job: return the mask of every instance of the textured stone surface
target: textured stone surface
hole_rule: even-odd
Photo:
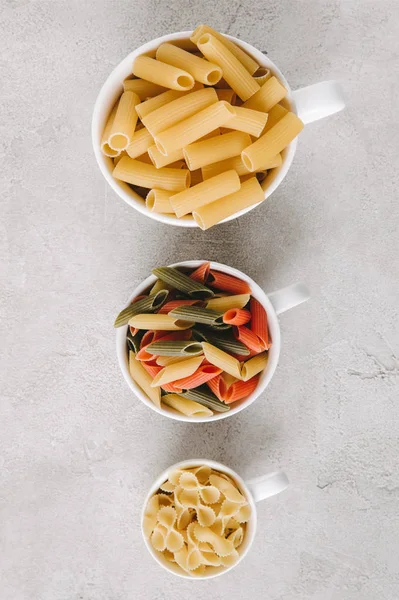
[[[1,220],[3,376],[0,429],[0,596],[6,600],[174,600],[219,598],[273,600],[395,600],[399,597],[398,524],[398,352],[398,139],[397,62],[399,38],[397,4],[394,0],[237,1],[120,1],[4,0],[1,4],[1,192],[3,215]],[[190,28],[203,20],[270,53],[295,88],[326,78],[340,78],[346,90],[347,111],[308,127],[302,135],[290,175],[268,203],[244,217],[206,233],[166,228],[131,211],[107,186],[95,164],[90,141],[91,112],[98,90],[111,69],[133,48],[164,33]],[[122,379],[115,359],[113,319],[131,290],[157,263],[207,257],[229,263],[247,272],[269,291],[301,279],[313,290],[311,302],[281,317],[283,344],[280,366],[267,392],[251,408],[233,418],[207,426],[191,426],[162,419],[134,398]],[[287,492],[259,506],[259,530],[251,554],[234,572],[213,582],[187,582],[162,573],[145,550],[140,536],[139,515],[145,492],[155,476],[171,463],[197,454],[225,462],[248,477],[282,466],[293,484]]]

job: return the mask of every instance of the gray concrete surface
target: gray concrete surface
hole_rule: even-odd
[[[100,0],[96,2],[5,0],[1,1],[1,154],[2,358],[2,391],[0,429],[0,597],[5,600],[178,600],[210,598],[276,600],[395,600],[399,597],[398,522],[398,352],[398,102],[397,73],[399,17],[395,0],[217,1]],[[265,50],[282,68],[294,88],[326,78],[342,79],[348,104],[346,112],[308,127],[302,135],[294,165],[283,185],[263,207],[238,220],[206,232],[171,229],[152,222],[132,211],[108,188],[95,163],[90,143],[90,118],[97,91],[114,65],[136,46],[161,34],[192,27],[204,20]],[[123,381],[115,360],[113,319],[131,290],[156,264],[205,257],[229,263],[247,272],[269,291],[300,279],[312,289],[311,302],[281,317],[283,344],[281,363],[270,388],[250,409],[228,420],[207,426],[190,426],[162,419],[135,399]],[[155,476],[172,462],[198,455],[221,460],[248,477],[278,467],[285,468],[293,484],[289,491],[259,506],[259,530],[252,552],[234,572],[213,582],[182,582],[161,571],[144,549],[139,528],[139,515],[144,494]]]

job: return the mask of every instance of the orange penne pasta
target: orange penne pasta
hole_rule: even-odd
[[[207,280],[209,275],[210,269],[210,261],[206,261],[190,274],[190,278],[200,283],[205,283]]]
[[[203,301],[199,300],[187,300],[181,299],[179,300],[172,300],[163,305],[158,312],[160,314],[166,314],[173,310],[173,309],[183,305],[193,305],[202,306],[204,305]],[[185,330],[189,332],[191,331],[189,330]]]
[[[223,370],[213,365],[204,364],[200,366],[194,374],[185,378],[173,382],[174,385],[180,388],[185,389],[190,389],[195,388],[205,383],[221,374],[222,371]]]
[[[142,365],[149,374],[150,376],[154,378],[162,368],[163,367],[161,367],[157,365],[149,365],[149,364],[145,362],[141,362]]]
[[[232,384],[228,389],[223,399],[226,404],[229,404],[238,400],[245,398],[254,392],[257,386],[259,381],[259,374],[246,381],[237,381]]]
[[[208,386],[211,390],[216,396],[219,400],[224,401],[224,396],[227,390],[226,385],[221,374],[220,374],[215,377],[211,379],[206,382]]]
[[[168,392],[171,393],[181,393],[182,391],[182,389],[176,386],[174,382],[170,382],[172,383],[164,384],[161,386],[163,390]]]
[[[142,347],[141,347],[139,351],[136,355],[136,360],[138,360],[144,362],[150,362],[157,358],[156,356],[147,352],[146,347],[146,346]]]
[[[250,311],[252,316],[250,326],[251,331],[257,335],[264,347],[264,349],[269,349],[271,346],[271,341],[268,330],[268,325],[267,314],[264,308],[260,303],[260,302],[253,297],[251,297],[250,302]]]
[[[238,327],[233,327],[233,334],[236,339],[240,341],[251,350],[257,353],[263,352],[264,348],[262,343],[256,334],[245,326]]]
[[[135,336],[138,332],[140,330],[131,326],[129,326],[130,332],[132,336]]]
[[[223,316],[223,322],[231,325],[238,326],[243,325],[247,323],[251,320],[251,314],[248,310],[242,309],[238,309],[234,308],[225,312]]]
[[[210,287],[233,294],[251,294],[251,289],[247,282],[244,281],[235,277],[218,271],[210,270],[208,279],[207,284]]]

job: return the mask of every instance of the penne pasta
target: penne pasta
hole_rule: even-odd
[[[255,376],[250,379],[246,381],[238,381],[232,384],[228,389],[225,394],[223,399],[225,403],[229,404],[237,401],[247,397],[254,392],[259,382],[259,376]]]
[[[203,341],[207,342],[231,354],[238,356],[244,356],[249,357],[250,353],[248,349],[245,345],[228,334],[229,335],[224,335],[220,334],[216,331],[194,329],[193,334],[194,338]]]
[[[190,170],[198,169],[211,164],[217,162],[240,155],[243,150],[252,143],[250,137],[247,133],[237,132],[232,132],[226,134],[194,143],[187,146],[183,150],[184,158]]]
[[[138,116],[134,107],[140,102],[139,96],[133,92],[125,92],[121,95],[116,112],[108,136],[108,143],[111,148],[118,151],[124,150],[130,143],[135,131]]]
[[[257,335],[252,331],[248,328],[243,326],[233,327],[233,334],[237,340],[241,341],[248,349],[254,352],[259,353],[263,351],[264,349],[263,345]]]
[[[230,408],[225,403],[220,401],[214,393],[207,389],[207,385],[209,386],[218,376],[208,381],[206,385],[193,389],[186,390],[180,394],[178,394],[184,398],[188,398],[203,405],[216,412],[227,412]]]
[[[223,77],[229,85],[244,102],[257,92],[260,88],[258,84],[242,64],[226,46],[211,34],[205,33],[198,38],[197,42],[197,46],[206,58],[213,63],[220,66],[223,71]]]
[[[183,360],[186,360],[187,356],[160,356],[156,358],[156,364],[162,367],[168,366],[175,363],[180,362]]]
[[[238,326],[243,325],[247,323],[251,320],[251,312],[247,310],[243,309],[239,309],[233,308],[235,309],[230,309],[224,313],[223,318],[223,322],[231,325]]]
[[[289,112],[288,110],[279,104],[277,104],[269,111],[268,115],[268,119],[265,127],[263,131],[263,134],[267,132],[270,129]]]
[[[222,291],[227,292],[239,294],[251,294],[251,289],[248,283],[238,278],[220,271],[211,270],[208,278],[209,284],[212,287]]]
[[[268,360],[268,352],[264,352],[256,356],[243,363],[241,368],[242,380],[247,381],[253,377],[258,374],[266,368]]]
[[[160,356],[185,356],[187,357],[202,354],[202,347],[200,343],[193,341],[185,341],[159,340],[161,341],[156,341],[146,346],[146,352],[151,355]]]
[[[180,306],[186,305],[189,306],[194,305],[201,306],[204,304],[203,301],[199,300],[194,300],[178,299],[176,300],[172,300],[164,304],[159,311],[160,314],[167,314],[174,309]],[[197,281],[201,281],[198,278]]]
[[[240,155],[232,158],[222,161],[208,165],[202,168],[202,176],[204,180],[206,180],[219,174],[232,169],[236,171],[239,176],[241,176],[249,174],[253,175],[246,167],[243,162]]]
[[[204,285],[192,279],[175,268],[171,267],[159,267],[152,270],[152,273],[167,284],[195,299],[206,299],[214,296],[214,292]]]
[[[158,148],[161,153],[166,155],[180,148],[182,148],[196,141],[205,135],[223,125],[234,116],[234,107],[223,101],[219,101],[213,104],[160,133],[155,136],[155,141]]]
[[[217,39],[225,45],[229,50],[244,66],[251,76],[256,72],[259,67],[258,63],[236,44],[220,33],[206,25],[199,25],[194,31],[191,37],[191,41],[197,44],[198,40],[203,34],[208,33],[212,34]]]
[[[112,172],[114,177],[128,183],[150,189],[155,188],[175,192],[188,188],[190,183],[190,172],[185,169],[179,169],[167,168],[157,169],[153,166],[128,157],[123,157],[116,166]]]
[[[161,307],[164,303],[168,295],[168,291],[164,289],[160,289],[155,291],[151,290],[150,295],[137,299],[119,313],[114,323],[114,327],[116,328],[127,324],[130,318],[137,314],[149,312],[148,313],[153,312]]]
[[[170,201],[174,211],[179,218],[199,208],[232,194],[240,189],[241,185],[240,179],[235,171],[231,170],[218,175],[184,191],[171,196]]]
[[[132,137],[130,142],[126,149],[127,154],[132,158],[136,158],[146,153],[149,149],[154,143],[153,138],[147,129],[144,127],[138,131],[136,130]]]
[[[193,211],[193,218],[201,229],[205,230],[248,207],[258,204],[264,200],[264,193],[255,176],[242,184],[240,190],[208,205],[203,206]]]
[[[241,155],[243,161],[246,167],[252,171],[261,170],[266,161],[272,158],[286,147],[302,130],[304,126],[303,122],[292,112],[288,112],[285,116],[280,119],[274,126],[251,145],[244,150]]]
[[[179,395],[175,394],[167,394],[162,397],[162,402],[168,406],[187,416],[194,416],[199,417],[210,416],[213,414],[211,410],[203,405],[196,402],[187,398],[184,398]]]
[[[174,212],[170,202],[171,193],[164,190],[156,189],[151,189],[148,193],[146,197],[146,204],[147,208],[153,212],[162,213],[173,213]]]
[[[204,284],[207,280],[209,275],[210,267],[210,263],[209,261],[205,261],[196,269],[190,274],[190,278],[196,281]]]
[[[211,326],[222,322],[223,315],[213,310],[191,305],[180,305],[172,310],[169,314],[170,316],[188,321],[192,321],[195,323],[200,323]]]
[[[239,361],[233,357],[222,350],[206,342],[202,342],[202,345],[205,357],[208,362],[218,367],[224,371],[232,375],[238,379],[241,379],[241,370]]]
[[[231,89],[217,89],[215,90],[219,100],[225,101],[230,103],[230,104],[234,105],[236,100],[236,93]]]
[[[213,298],[207,301],[206,307],[218,311],[225,312],[231,309],[241,309],[245,307],[248,303],[250,299],[250,293],[245,293],[243,294],[231,295],[218,298]]]
[[[151,385],[152,381],[152,377],[148,374],[140,362],[135,360],[135,354],[130,351],[129,354],[129,371],[132,378],[137,384],[157,407],[160,408],[161,404],[161,396],[159,388],[155,390]]]
[[[108,139],[109,141],[109,136],[114,120],[117,108],[117,103],[112,110],[109,116],[102,136],[101,143],[101,150],[104,155],[110,157],[117,157],[121,154],[119,150],[115,150],[109,146]]]
[[[222,77],[222,70],[219,66],[192,54],[172,44],[166,43],[159,45],[156,54],[156,58],[163,62],[184,70],[191,74],[195,80],[207,85],[215,85]]]
[[[268,115],[264,112],[236,106],[234,108],[236,115],[226,123],[224,127],[227,129],[234,129],[251,135],[257,137],[259,137],[264,129],[268,119]]]
[[[192,375],[198,368],[201,364],[203,360],[203,355],[198,357],[189,358],[184,361],[172,364],[162,369],[155,377],[151,383],[151,388],[162,386],[176,381]]]
[[[160,314],[137,314],[129,319],[129,325],[137,329],[142,329],[162,331],[166,331],[183,330],[188,329],[193,326],[193,323],[177,319],[168,315]]]
[[[207,88],[198,90],[182,96],[164,105],[142,117],[142,121],[153,137],[163,131],[168,129],[183,120],[218,102],[217,94],[213,88]]]
[[[135,92],[139,96],[141,101],[147,98],[151,97],[156,96],[166,91],[167,88],[143,79],[126,79],[123,83],[124,91]]]
[[[260,302],[253,297],[252,297],[250,301],[250,309],[252,317],[250,327],[253,333],[257,335],[263,345],[264,349],[269,349],[271,345],[269,337],[268,324],[267,314],[264,308]]]
[[[204,364],[200,366],[193,374],[187,377],[178,380],[174,382],[176,386],[184,390],[196,388],[210,380],[219,375],[222,371],[221,369],[213,365]]]
[[[138,77],[170,89],[181,91],[190,90],[194,85],[194,79],[190,74],[183,70],[146,56],[139,56],[134,60],[132,70],[134,75]]]
[[[281,84],[275,76],[270,77],[252,97],[243,104],[243,108],[266,112],[268,112],[281,100],[286,96],[287,92],[286,88]]]

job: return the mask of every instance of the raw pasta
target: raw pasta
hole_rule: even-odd
[[[190,172],[186,169],[165,168],[157,169],[152,165],[147,164],[129,157],[123,157],[118,163],[114,169],[113,174],[114,177],[123,181],[149,189],[156,188],[174,192],[180,191],[189,187],[190,181]]]
[[[162,62],[146,56],[139,56],[134,61],[132,69],[134,75],[136,76],[164,87],[180,91],[183,91],[192,89],[194,85],[194,78],[187,72]]]
[[[240,155],[243,150],[252,143],[250,136],[246,133],[238,132],[232,132],[209,139],[197,142],[187,146],[183,150],[184,158],[190,170],[198,169],[214,163]]]
[[[108,134],[108,144],[113,150],[120,151],[126,149],[130,143],[134,134],[138,116],[135,107],[140,101],[139,96],[133,92],[124,92],[120,98],[114,118]]]
[[[166,63],[185,70],[191,74],[195,80],[207,85],[215,85],[221,78],[223,73],[221,68],[217,65],[198,57],[193,54],[168,43],[163,43],[158,49],[156,55],[157,59]]]

